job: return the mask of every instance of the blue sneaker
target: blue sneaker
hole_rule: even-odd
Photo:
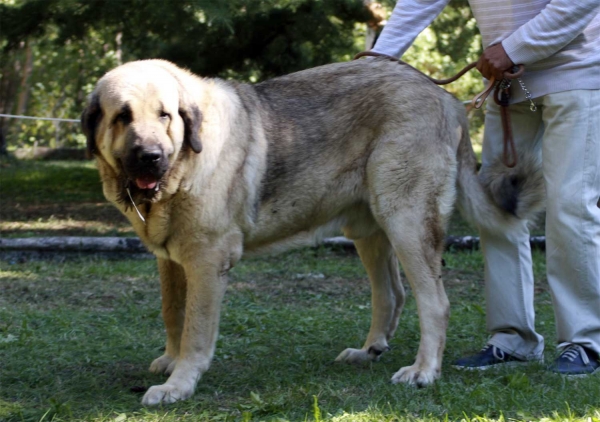
[[[589,375],[599,371],[600,367],[599,354],[592,350],[584,346],[578,344],[568,343],[561,343],[558,347],[562,352],[550,368],[551,371],[563,375],[573,377],[581,377]]]
[[[471,370],[485,370],[500,366],[510,366],[529,363],[528,361],[516,357],[491,344],[487,344],[481,351],[474,355],[458,359],[454,362],[452,366],[458,369]]]

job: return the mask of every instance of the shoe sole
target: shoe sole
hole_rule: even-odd
[[[539,363],[543,364],[543,359],[538,360],[522,361],[515,361],[503,362],[490,365],[475,367],[462,366],[456,365],[452,365],[452,367],[459,370],[474,371],[484,371],[494,369],[504,368],[511,367],[526,366],[532,364]]]
[[[562,373],[551,371],[552,372],[563,377],[571,379],[576,378],[583,378],[594,375],[600,373],[600,366],[593,371],[588,373],[570,374]]]

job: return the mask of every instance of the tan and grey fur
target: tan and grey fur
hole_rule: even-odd
[[[90,149],[97,158],[105,196],[127,216],[145,245],[157,256],[162,288],[163,316],[167,331],[166,352],[151,364],[150,371],[171,374],[165,384],[151,387],[143,398],[143,404],[171,403],[191,396],[200,377],[208,369],[214,352],[221,302],[225,291],[227,271],[245,254],[277,251],[294,245],[313,244],[321,238],[341,231],[354,242],[372,286],[372,324],[365,343],[361,349],[345,349],[336,360],[354,363],[375,360],[385,351],[397,327],[405,297],[398,266],[399,259],[417,300],[421,331],[420,345],[414,364],[400,369],[391,380],[426,386],[440,376],[449,310],[440,270],[446,224],[458,193],[459,205],[476,223],[501,229],[511,222],[511,215],[496,205],[479,180],[463,107],[456,99],[410,68],[379,59],[323,66],[252,85],[200,78],[165,61],[152,60],[128,63],[108,73],[99,82],[81,119]],[[123,190],[136,178],[136,154],[147,149],[160,152],[161,166],[150,169],[161,177],[156,191],[134,190],[133,198],[146,221],[140,219]]]

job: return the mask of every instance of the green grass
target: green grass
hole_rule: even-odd
[[[414,301],[410,296],[390,352],[377,363],[365,366],[348,366],[331,362],[345,347],[361,347],[371,322],[369,286],[358,258],[352,253],[327,249],[305,249],[275,257],[246,260],[231,271],[215,359],[191,400],[162,408],[144,408],[139,403],[145,389],[166,379],[146,371],[149,363],[163,352],[164,329],[160,315],[160,289],[153,260],[109,260],[83,256],[66,260],[57,256],[49,262],[7,258],[0,261],[0,421],[209,421],[256,420],[323,421],[522,420],[571,420],[600,421],[600,385],[598,377],[566,381],[535,365],[519,370],[467,374],[450,368],[449,361],[479,349],[486,341],[482,284],[483,264],[480,252],[445,253],[444,277],[452,308],[443,376],[433,387],[421,389],[388,383],[396,370],[412,363],[418,346],[419,330]],[[92,162],[30,162],[0,160],[0,235],[15,237],[49,235],[134,235],[127,221],[103,199],[98,174]],[[537,325],[550,346],[554,339],[554,323],[546,281],[543,255],[535,253]],[[448,233],[455,235],[476,234],[475,230],[455,214]],[[549,362],[554,355],[551,345],[545,354]]]
[[[111,205],[104,198],[98,172],[93,161],[22,161],[3,158],[0,162],[0,237],[61,236],[134,236],[133,231],[125,218]]]
[[[42,204],[49,203],[96,202],[104,201],[98,172],[93,161],[23,161],[3,159],[0,163],[0,196],[15,203]]]
[[[90,257],[48,261],[0,261],[0,421],[211,421],[258,420],[273,421],[376,421],[481,420],[600,421],[600,384],[598,376],[568,381],[546,371],[543,365],[478,373],[456,371],[449,364],[453,359],[479,349],[486,341],[482,284],[482,255],[478,252],[445,253],[444,279],[451,302],[451,316],[442,379],[433,386],[421,389],[388,383],[391,377],[401,366],[412,364],[418,344],[419,332],[414,300],[410,294],[397,334],[391,343],[393,350],[383,356],[380,362],[364,366],[333,364],[334,357],[346,347],[361,347],[368,330],[370,318],[369,288],[361,265],[354,253],[322,248],[301,250],[274,257],[244,260],[232,270],[224,307],[215,360],[190,400],[161,408],[144,408],[139,404],[145,388],[165,381],[165,377],[148,373],[149,363],[163,352],[164,330],[160,314],[160,296],[155,264],[152,260],[106,260]],[[542,254],[535,253],[537,328],[547,339],[546,362],[553,359],[554,323]]]

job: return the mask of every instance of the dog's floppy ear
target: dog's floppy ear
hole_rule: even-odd
[[[98,152],[96,145],[96,129],[99,121],[102,116],[102,112],[98,96],[94,95],[91,99],[89,104],[83,112],[81,116],[81,122],[82,130],[87,140],[87,152],[89,159]]]
[[[179,113],[184,123],[184,144],[188,144],[195,153],[200,153],[202,149],[202,146],[199,133],[202,121],[202,114],[197,105],[185,99],[181,99],[179,106]]]

